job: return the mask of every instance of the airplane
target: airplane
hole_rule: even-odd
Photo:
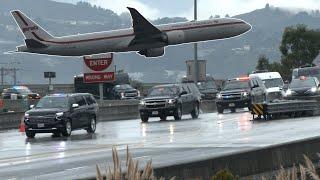
[[[13,17],[20,28],[25,38],[25,45],[18,46],[15,52],[23,52],[41,54],[63,56],[80,56],[106,53],[113,52],[136,52],[146,57],[157,57],[165,55],[165,47],[167,46],[204,41],[224,39],[241,35],[247,32],[251,29],[251,25],[242,20],[233,18],[222,18],[209,20],[195,21],[168,24],[155,26],[145,18],[134,8],[128,7],[132,18],[132,28],[90,33],[59,37],[54,37],[40,26],[18,10],[10,11]]]

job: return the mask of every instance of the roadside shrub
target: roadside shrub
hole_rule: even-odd
[[[239,179],[235,177],[230,171],[226,170],[221,170],[217,172],[216,175],[215,174],[212,178],[212,180],[234,180]]]

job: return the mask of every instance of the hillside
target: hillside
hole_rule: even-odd
[[[125,13],[120,16],[111,11],[96,7],[92,7],[86,3],[79,3],[76,5],[45,0],[2,0],[0,8],[0,66],[15,66],[21,69],[18,75],[18,80],[23,83],[44,83],[45,81],[42,77],[43,71],[57,71],[56,83],[71,83],[74,75],[82,73],[82,62],[80,58],[69,58],[39,55],[22,54],[8,55],[4,55],[2,52],[13,50],[16,46],[24,43],[22,36],[15,23],[11,17],[9,12],[13,9],[20,9],[31,17],[51,33],[56,36],[90,32],[101,31],[130,27],[131,21],[129,14]],[[303,23],[313,28],[320,28],[320,16],[311,15],[303,12],[295,14],[279,9],[266,7],[249,13],[236,16],[236,18],[243,19],[250,23],[253,27],[252,31],[240,37],[223,41],[213,41],[199,44],[199,55],[201,59],[208,60],[207,72],[218,78],[225,78],[247,73],[253,69],[260,54],[265,54],[274,61],[279,60],[280,56],[278,48],[281,40],[282,32],[286,26]],[[173,82],[185,73],[185,60],[192,59],[193,55],[192,45],[185,45],[166,48],[166,53],[164,57],[150,60],[138,55],[131,53],[115,54],[117,69],[123,69],[128,72],[134,77],[146,82]],[[165,18],[153,20],[153,23],[158,24],[186,21],[185,18],[177,17],[175,18]],[[10,83],[12,78],[7,77],[5,82]],[[18,63],[9,64],[16,61]]]

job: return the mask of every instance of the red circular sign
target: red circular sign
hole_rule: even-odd
[[[112,59],[110,58],[103,58],[99,59],[84,59],[85,63],[87,67],[94,71],[102,71],[108,68],[112,62]]]

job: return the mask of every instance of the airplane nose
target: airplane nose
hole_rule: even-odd
[[[252,28],[252,27],[249,23],[245,22],[244,23],[244,32],[247,32],[251,30]]]

